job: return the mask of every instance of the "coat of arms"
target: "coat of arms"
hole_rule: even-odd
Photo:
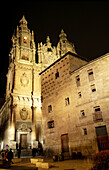
[[[29,80],[26,74],[27,73],[23,73],[23,74],[20,79],[21,85],[25,87],[29,84]]]
[[[20,115],[22,120],[26,120],[28,115],[28,110],[27,112],[26,108],[24,108],[20,111]]]

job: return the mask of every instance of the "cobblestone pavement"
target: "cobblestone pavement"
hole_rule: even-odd
[[[52,160],[48,159],[44,161],[49,162],[53,164],[53,166],[49,169],[54,170],[90,170],[92,166],[92,161],[88,159],[89,160],[69,160],[54,162]],[[25,162],[19,162],[12,164],[11,168],[7,169],[10,170],[35,170],[37,169],[36,166],[35,164],[31,164],[28,160],[28,163],[27,161]],[[43,170],[45,169],[39,168],[38,169],[39,170]],[[5,169],[0,169],[1,170],[7,170]]]

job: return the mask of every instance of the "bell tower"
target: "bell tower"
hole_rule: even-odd
[[[15,92],[19,94],[27,94],[27,92],[23,92],[26,90],[21,89],[24,87],[29,88],[28,93],[31,94],[33,89],[32,81],[32,77],[33,75],[29,77],[28,72],[30,70],[33,72],[32,70],[34,70],[33,68],[35,65],[35,59],[36,49],[34,39],[34,31],[30,32],[29,28],[28,30],[27,22],[24,16],[23,16],[21,20],[19,22],[19,26],[17,26],[17,28],[12,37],[12,48],[9,55],[9,67],[7,77],[7,82],[6,99],[11,92]],[[30,76],[32,74],[31,72]],[[21,87],[21,88],[18,87],[22,86]],[[30,81],[31,79],[31,83]]]
[[[14,33],[12,39],[13,47],[13,51],[14,59],[19,62],[27,61],[29,63],[35,63],[35,57],[36,49],[34,39],[34,33],[32,30],[32,34],[30,31],[27,26],[27,22],[24,16],[23,16],[21,20],[19,22],[19,26],[17,26],[17,29],[15,35]]]
[[[28,30],[27,22],[24,16],[23,16],[19,23],[19,27],[18,25],[16,31],[13,35],[12,38],[12,48],[9,57],[9,65],[7,77],[6,99],[6,101],[9,101],[9,130],[10,137],[9,141],[11,146],[11,143],[17,144],[22,149],[30,149],[40,141],[41,141],[41,86],[39,73],[41,72],[41,65],[35,63],[35,59],[36,49],[34,39],[34,31],[30,32],[29,28]]]
[[[57,45],[57,56],[60,57],[64,55],[68,52],[70,51],[71,52],[77,54],[75,50],[75,47],[73,43],[72,45],[72,43],[68,41],[67,36],[67,35],[62,28],[60,35],[59,36],[60,39]]]

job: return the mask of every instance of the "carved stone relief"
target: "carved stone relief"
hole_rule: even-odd
[[[29,84],[29,79],[26,74],[27,73],[23,73],[23,74],[20,79],[21,85],[25,87],[26,86]]]
[[[28,127],[28,124],[22,123],[24,124],[19,125],[19,129],[18,127],[17,131],[23,132],[21,131],[26,132],[31,132],[32,131],[31,127]]]
[[[20,110],[20,116],[22,120],[26,120],[28,116],[28,112],[26,108],[24,106],[24,108]]]

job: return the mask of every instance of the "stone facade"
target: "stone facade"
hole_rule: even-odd
[[[57,53],[57,48],[51,45],[49,35],[45,44],[39,43],[37,51],[34,40],[34,32],[28,29],[27,22],[24,16],[19,23],[15,32],[12,37],[12,48],[9,55],[9,66],[7,75],[6,96],[6,101],[0,111],[0,132],[1,130],[0,138],[1,148],[11,147],[15,149],[16,147],[21,145],[21,149],[29,149],[37,146],[38,142],[42,143],[43,140],[42,135],[42,115],[41,106],[42,108],[41,99],[41,77],[39,73],[55,61],[61,57]],[[68,46],[68,42],[67,37],[65,42],[63,42],[64,37],[62,35],[60,38],[61,43],[65,45],[66,41]],[[38,63],[36,63],[36,50],[38,55]],[[62,31],[60,35],[65,33]],[[70,44],[70,48],[74,48],[72,47]]]
[[[83,155],[93,154],[101,149],[98,143],[97,128],[99,129],[100,127],[107,131],[102,133],[102,129],[100,131],[102,135],[98,135],[102,137],[106,134],[108,139],[109,129],[109,109],[108,105],[109,101],[109,53],[97,59],[90,62],[86,62],[85,60],[79,58],[79,56],[70,53],[66,53],[66,54],[45,70],[41,74],[41,90],[43,98],[42,107],[43,131],[44,147],[46,151],[53,153],[69,152],[71,156],[72,152],[82,152]],[[107,138],[104,143],[105,143],[109,146],[109,141]],[[58,69],[58,77],[56,77],[57,71]]]
[[[13,42],[9,57],[9,65],[7,77],[6,96],[6,101],[0,111],[0,131],[2,132],[0,135],[1,149],[6,149],[8,146],[14,149],[21,146],[22,149],[30,149],[38,146],[38,143],[41,143],[46,154],[63,153],[69,155],[71,155],[74,151],[83,153],[84,155],[93,154],[99,150],[106,149],[109,147],[109,142],[108,138],[109,130],[109,109],[108,105],[109,101],[109,53],[97,59],[89,62],[84,58],[77,55],[74,45],[67,40],[67,36],[62,29],[61,31],[57,47],[52,46],[49,36],[48,36],[45,44],[39,43],[37,50],[36,49],[34,39],[34,32],[31,33],[27,26],[27,22],[24,16],[20,21],[15,33],[12,37],[12,42]],[[36,51],[38,55],[38,63],[36,63],[35,58]]]
[[[109,135],[109,105],[108,107],[109,99],[109,87],[108,89],[109,83],[109,54],[105,54],[107,55],[102,56],[99,58],[90,62],[84,66],[73,72],[71,74],[72,83],[72,87],[71,87],[73,95],[72,97],[73,107],[73,113],[75,114],[76,118],[76,124],[75,124],[77,135],[75,135],[75,139],[72,138],[71,141],[72,142],[71,147],[72,148],[76,147],[78,150],[78,144],[82,150],[83,154],[85,152],[93,153],[92,154],[98,150],[102,150],[102,144],[101,147],[99,142],[103,143],[102,142],[102,138],[100,142],[100,139],[98,137],[102,136],[107,134],[107,139]],[[77,86],[75,79],[79,74],[80,80],[80,86]],[[98,129],[101,128],[101,132],[103,127],[105,132],[105,125],[106,127],[106,132],[101,133],[97,134]],[[107,149],[109,149],[109,141],[108,139],[104,142],[108,143]],[[79,137],[80,141],[77,142],[77,141]]]
[[[8,137],[6,138],[2,136],[2,139],[4,143],[4,148],[6,148],[6,145],[12,146],[12,147],[16,148],[16,145],[20,146],[21,140],[22,142],[21,148],[30,149],[34,144],[36,140],[40,141],[42,140],[41,131],[36,134],[36,130],[41,128],[41,93],[40,80],[39,73],[42,69],[40,63],[39,65],[35,63],[35,59],[36,49],[34,39],[34,34],[32,30],[32,34],[27,26],[27,22],[24,16],[23,17],[20,21],[16,31],[12,38],[12,48],[10,52],[9,59],[9,65],[7,77],[6,96],[6,100],[5,104],[1,110],[1,129],[4,129],[5,122],[8,125],[5,127],[4,135]],[[5,117],[6,113],[8,118],[6,120]],[[23,139],[25,139],[25,143],[23,143]]]

